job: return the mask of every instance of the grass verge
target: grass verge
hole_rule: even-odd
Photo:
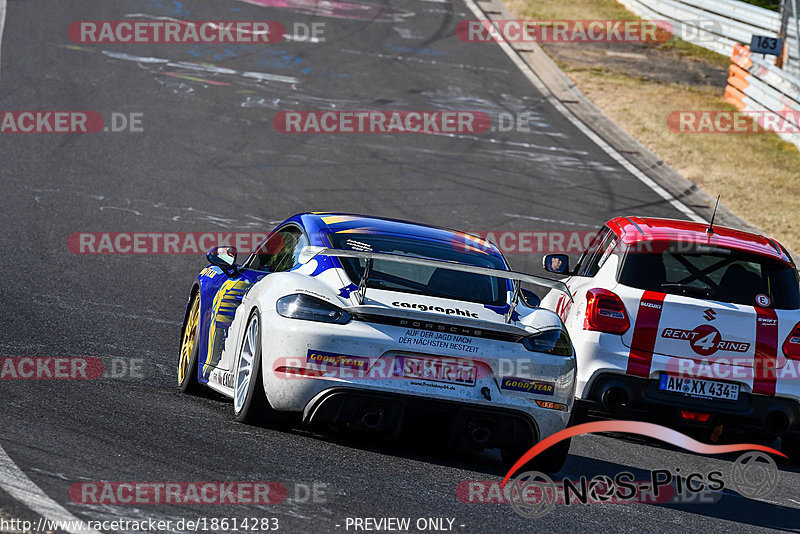
[[[736,110],[722,98],[724,87],[656,81],[637,75],[635,62],[622,69],[601,65],[586,67],[587,44],[571,44],[567,50],[561,45],[555,58],[560,67],[603,112],[677,171],[713,196],[720,194],[725,205],[737,214],[776,238],[793,250],[800,250],[800,224],[796,215],[800,210],[800,150],[773,134],[681,134],[670,131],[666,123],[667,116],[675,110]],[[613,0],[505,0],[510,10],[522,19],[636,19],[633,15]],[[666,63],[678,69],[689,62],[709,70],[727,68],[729,59],[691,44],[679,40],[653,46]],[[638,61],[652,63],[654,58],[642,56]],[[543,42],[543,47],[549,54],[551,45]]]

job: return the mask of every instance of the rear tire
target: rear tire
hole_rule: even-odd
[[[274,412],[268,402],[265,392],[261,370],[262,351],[261,346],[261,323],[258,309],[254,309],[251,313],[246,326],[241,346],[238,354],[233,378],[234,386],[234,416],[236,421],[250,424],[264,422],[270,419]]]
[[[552,446],[519,468],[516,472],[537,471],[547,474],[554,474],[560,471],[563,467],[567,459],[571,442],[571,437]],[[501,456],[504,464],[509,468],[515,464],[529,449],[522,450],[515,447],[501,449]]]
[[[183,393],[194,395],[199,395],[203,390],[201,385],[198,381],[198,356],[199,348],[198,337],[199,321],[200,299],[199,290],[193,295],[183,330],[178,366],[177,370],[179,390]]]

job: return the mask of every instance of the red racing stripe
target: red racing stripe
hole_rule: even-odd
[[[657,336],[658,328],[662,312],[665,293],[651,291],[645,291],[640,301],[634,329],[628,361],[627,374],[645,377],[649,377],[653,352]]]
[[[778,342],[778,320],[775,311],[770,308],[755,307],[757,316],[755,353],[753,362],[754,372],[753,393],[774,396],[776,387],[776,373]]]

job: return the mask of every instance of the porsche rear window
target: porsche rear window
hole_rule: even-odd
[[[618,278],[620,283],[635,288],[694,297],[749,306],[764,305],[778,309],[800,309],[800,289],[797,271],[788,265],[759,256],[727,249],[709,248],[705,250],[693,250],[685,252],[670,250],[650,253],[638,252],[628,252]]]
[[[425,295],[493,305],[504,305],[506,300],[506,279],[446,269],[387,261],[374,260],[368,279],[368,287],[378,289]],[[495,256],[478,252],[467,252],[447,243],[441,243],[397,236],[345,233],[329,235],[334,247],[352,250],[380,252],[456,262],[471,265],[506,270],[502,260]],[[353,283],[358,283],[364,270],[365,261],[360,259],[340,258],[344,268]]]

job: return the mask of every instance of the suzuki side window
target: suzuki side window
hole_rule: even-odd
[[[289,225],[275,232],[261,245],[245,267],[250,269],[273,272],[281,272],[286,271],[297,265],[299,254],[303,247],[308,246],[308,240],[304,234],[297,226]]]
[[[599,249],[604,239],[611,231],[604,225],[592,238],[586,249],[581,255],[573,271],[576,275],[585,276],[586,265],[589,263]]]
[[[581,260],[579,267],[578,274],[582,276],[591,277],[595,276],[599,270],[617,248],[618,242],[617,236],[608,228],[604,227],[593,240],[593,245],[590,249],[590,252],[585,253]]]

